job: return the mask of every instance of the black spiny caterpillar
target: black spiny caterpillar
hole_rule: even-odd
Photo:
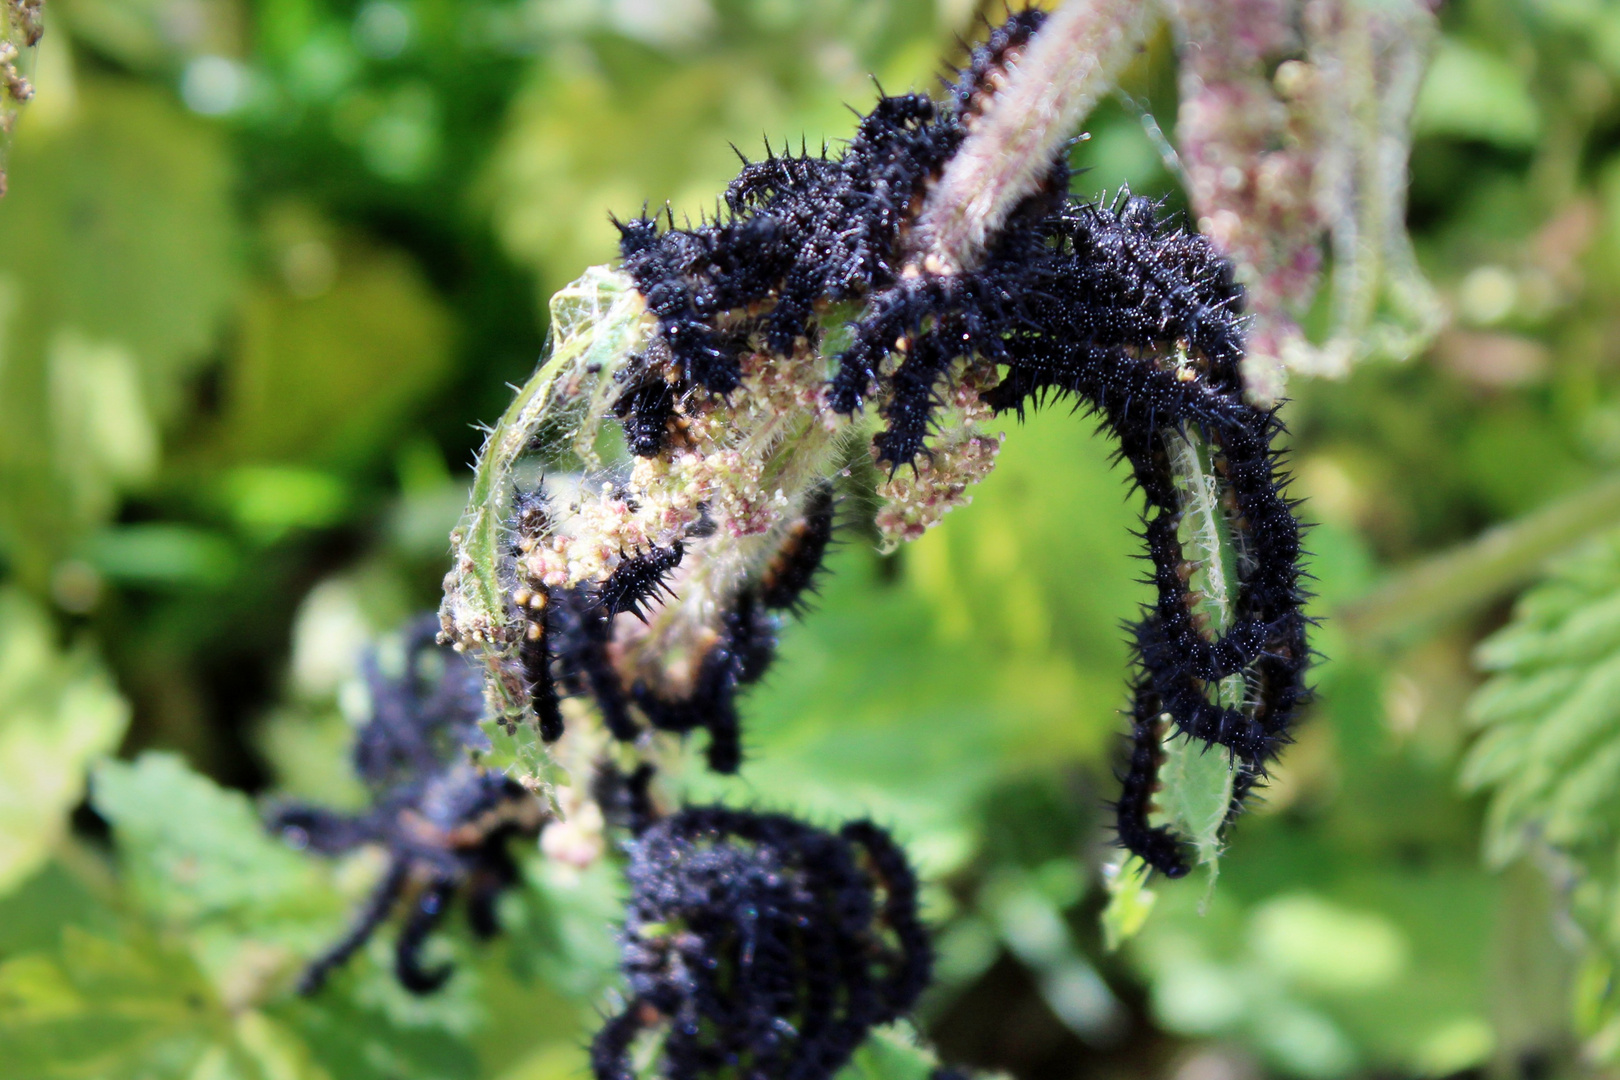
[[[789,531],[778,555],[757,579],[734,591],[719,618],[719,629],[696,660],[690,684],[682,694],[654,687],[643,680],[627,680],[611,660],[615,616],[624,611],[643,619],[645,607],[667,593],[669,576],[680,566],[684,548],[679,544],[627,555],[603,584],[516,590],[512,601],[529,626],[518,653],[542,738],[551,742],[563,734],[560,698],[581,695],[596,704],[610,733],[620,741],[634,742],[644,730],[641,721],[656,730],[685,734],[701,729],[709,731],[708,762],[716,772],[735,773],[743,759],[736,696],[763,676],[775,653],[778,613],[801,610],[805,593],[812,588],[834,528],[832,487],[826,484],[807,499],[803,515]],[[543,489],[518,494],[513,513],[514,553],[521,553],[546,518],[534,509],[548,501]]]
[[[1072,395],[1115,437],[1147,502],[1145,533],[1157,596],[1133,631],[1136,657],[1133,752],[1118,807],[1119,842],[1171,877],[1188,869],[1175,835],[1149,823],[1163,728],[1226,749],[1240,765],[1232,812],[1285,743],[1302,702],[1308,654],[1299,578],[1300,532],[1278,470],[1280,421],[1244,398],[1242,296],[1227,264],[1207,239],[1162,222],[1153,203],[1124,193],[1111,204],[1085,204],[1071,198],[1066,155],[1053,157],[1044,184],[1011,214],[974,268],[948,273],[908,245],[908,227],[933,178],[960,147],[999,83],[1001,67],[1038,31],[1044,15],[1033,10],[1015,15],[980,48],[942,105],[918,94],[881,98],[842,155],[774,155],[746,165],[726,191],[728,218],[694,228],[664,228],[646,217],[621,225],[623,262],[658,321],[658,339],[628,375],[616,409],[636,454],[663,454],[681,418],[740,390],[744,357],[766,355],[779,365],[798,364],[825,339],[820,319],[833,303],[858,310],[825,397],[831,410],[850,415],[874,400],[884,421],[873,455],[893,473],[928,455],[936,414],[945,400],[966,391],[997,411],[1021,411],[1048,398]],[[1178,532],[1187,509],[1173,465],[1180,441],[1195,438],[1208,445],[1237,562],[1231,625],[1218,636],[1205,628]],[[715,685],[740,685],[751,635],[745,630]],[[978,395],[963,367],[989,363],[1001,380]],[[1241,705],[1218,704],[1215,685],[1234,676],[1244,683]],[[699,723],[697,714],[681,714],[676,729]],[[734,714],[725,713],[720,730],[734,729]]]
[[[916,879],[903,853],[883,830],[862,820],[828,833],[786,816],[695,806],[654,822],[647,807],[644,768],[607,805],[620,806],[639,830],[628,843],[630,896],[623,936],[622,966],[631,994],[623,1010],[608,1020],[591,1045],[591,1061],[596,1080],[629,1080],[638,1074],[631,1062],[631,1045],[644,1030],[663,1029],[658,1075],[673,1077],[716,1075],[824,1080],[837,1073],[872,1027],[891,1022],[910,1009],[930,979],[932,949],[917,913]]]
[[[482,738],[474,726],[483,714],[482,685],[476,670],[455,652],[434,646],[438,619],[431,616],[412,625],[405,639],[405,670],[397,679],[383,676],[373,655],[364,662],[373,715],[359,731],[353,755],[356,772],[373,792],[372,808],[353,815],[293,802],[273,808],[266,823],[290,842],[323,855],[338,855],[372,843],[387,849],[388,867],[348,933],[306,968],[298,991],[311,995],[374,934],[403,900],[410,909],[396,943],[396,975],[406,989],[421,995],[438,989],[451,974],[450,965],[424,969],[419,954],[429,934],[443,919],[457,893],[464,894],[469,927],[483,939],[498,933],[495,904],[500,892],[518,881],[518,870],[506,846],[512,837],[538,835],[545,813],[537,798],[501,773],[480,768],[466,760],[467,747]],[[430,670],[430,659],[443,665],[437,673]]]

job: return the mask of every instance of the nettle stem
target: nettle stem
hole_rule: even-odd
[[[977,264],[989,240],[1023,199],[1034,192],[1049,172],[1053,156],[1076,131],[1097,100],[1113,89],[1117,76],[1135,54],[1158,15],[1155,5],[1134,0],[1069,0],[1051,16],[1017,63],[1009,66],[1006,82],[929,192],[913,230],[913,260],[930,273],[958,273]]]
[[[1620,477],[1608,477],[1511,522],[1493,527],[1454,548],[1420,562],[1390,577],[1380,587],[1335,611],[1334,621],[1358,649],[1372,651],[1411,638],[1447,620],[1468,616],[1532,580],[1549,560],[1593,535],[1620,525]]]

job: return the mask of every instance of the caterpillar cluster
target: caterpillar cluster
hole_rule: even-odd
[[[433,645],[438,620],[431,615],[410,627],[405,639],[405,669],[397,679],[381,674],[375,655],[363,661],[373,715],[357,732],[353,767],[374,795],[371,808],[354,815],[291,801],[271,808],[266,825],[296,847],[332,857],[372,844],[387,850],[388,868],[345,935],[306,967],[297,989],[310,996],[376,932],[403,901],[409,910],[397,940],[394,969],[399,982],[412,993],[426,994],[440,988],[453,972],[449,965],[424,968],[420,953],[430,933],[445,918],[456,895],[464,894],[467,920],[476,937],[489,938],[499,931],[495,905],[500,893],[520,879],[507,845],[512,838],[537,836],[546,813],[534,795],[503,774],[466,761],[466,747],[480,738],[476,725],[483,714],[482,682],[476,670],[456,653]],[[430,660],[443,666],[437,673],[430,670]]]
[[[958,283],[909,265],[903,239],[927,183],[955,152],[1003,71],[1044,21],[1044,12],[1032,9],[1014,15],[974,52],[943,109],[924,94],[884,96],[863,119],[843,155],[775,155],[746,164],[724,193],[728,219],[692,229],[666,228],[645,216],[620,225],[622,261],[659,323],[661,348],[648,350],[618,403],[632,451],[648,457],[663,451],[676,421],[675,402],[698,393],[728,395],[742,382],[740,356],[757,345],[773,356],[788,357],[823,338],[818,316],[840,301],[860,301],[867,311],[854,325],[854,341],[840,355],[828,402],[837,413],[854,414],[877,383],[880,364],[897,349],[906,360],[883,386],[888,429],[880,439],[881,459],[898,466],[921,453],[940,378],[953,360],[983,352],[995,329],[979,322],[935,326],[933,333],[919,334],[922,324],[963,305],[948,298]],[[1050,199],[1061,200],[1068,187],[1067,161],[1057,160],[1048,183]],[[1033,233],[1011,229],[1008,237],[1042,243]]]
[[[626,372],[616,409],[633,452],[646,458],[670,453],[684,418],[740,392],[744,357],[766,355],[786,370],[819,353],[833,304],[858,311],[822,399],[828,414],[852,415],[874,403],[884,424],[873,440],[873,457],[890,469],[933,467],[942,407],[965,400],[1017,414],[1051,397],[1074,396],[1115,438],[1147,503],[1144,536],[1157,596],[1133,629],[1135,656],[1132,750],[1116,809],[1119,842],[1171,877],[1187,872],[1181,840],[1150,821],[1165,731],[1225,748],[1239,767],[1232,812],[1278,753],[1304,700],[1308,653],[1300,576],[1300,527],[1284,494],[1277,413],[1247,403],[1240,373],[1244,344],[1241,289],[1209,239],[1168,225],[1150,201],[1123,193],[1110,204],[1084,204],[1070,197],[1066,152],[1054,156],[1042,185],[1013,211],[974,267],[950,272],[910,246],[908,230],[932,180],[959,146],[1044,16],[1032,10],[1015,14],[979,48],[942,105],[916,94],[881,98],[842,155],[775,155],[747,164],[726,191],[726,218],[683,229],[645,217],[621,225],[623,263],[659,324],[656,339]],[[1184,553],[1179,533],[1188,507],[1173,465],[1182,440],[1207,446],[1220,487],[1218,507],[1238,558],[1229,626],[1211,629],[1189,582],[1199,563]],[[736,718],[728,699],[698,701],[729,733]],[[1216,700],[1216,685],[1238,677],[1244,688],[1238,705]],[[739,676],[751,663],[733,658]]]
[[[604,804],[630,825],[627,904],[621,964],[631,994],[622,1011],[608,1019],[591,1044],[591,1063],[596,1080],[628,1080],[640,1074],[632,1063],[633,1044],[644,1032],[663,1030],[657,1074],[676,1078],[728,1074],[825,1080],[841,1069],[872,1027],[891,1022],[909,1010],[930,981],[933,948],[918,917],[917,880],[900,847],[879,827],[861,820],[829,833],[786,816],[709,806],[688,807],[660,820],[645,793],[650,770],[644,766],[626,782],[598,784]]]
[[[541,736],[548,743],[564,734],[561,699],[575,695],[592,701],[614,739],[634,743],[646,728],[685,735],[702,728],[708,732],[707,762],[715,772],[736,773],[743,758],[737,702],[738,692],[760,681],[773,659],[780,615],[801,611],[820,570],[836,525],[832,484],[821,484],[807,495],[802,512],[761,574],[733,590],[680,693],[625,673],[615,661],[615,618],[624,613],[645,621],[648,606],[673,593],[669,582],[686,555],[682,542],[625,554],[603,582],[514,588],[511,602],[526,624],[517,658]],[[549,523],[548,497],[542,488],[516,494],[511,521],[514,559],[525,553]]]

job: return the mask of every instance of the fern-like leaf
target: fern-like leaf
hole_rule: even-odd
[[[1577,1010],[1597,1042],[1620,1032],[1620,1000],[1612,976],[1620,956],[1620,777],[1620,533],[1595,542],[1553,569],[1545,581],[1521,597],[1510,624],[1480,645],[1475,660],[1491,676],[1471,700],[1468,717],[1482,731],[1462,765],[1462,787],[1491,793],[1484,850],[1488,861],[1499,866],[1530,852],[1553,855],[1574,877],[1568,893],[1576,919],[1591,935],[1589,965],[1610,975],[1581,980],[1584,998]]]

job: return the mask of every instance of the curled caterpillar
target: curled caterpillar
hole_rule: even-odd
[[[622,1011],[606,1021],[590,1047],[596,1080],[626,1080],[638,1074],[631,1061],[631,1044],[643,1030],[663,1029],[658,1075],[674,1077],[705,1075],[727,1063],[748,1062],[748,1075],[824,1080],[839,1071],[872,1027],[891,1022],[910,1009],[930,980],[933,948],[918,915],[917,880],[903,852],[882,829],[860,820],[829,833],[786,816],[702,805],[654,821],[645,796],[645,770],[625,782],[598,784],[610,806],[623,806],[635,832],[627,844],[629,890],[621,964],[631,995]]]

